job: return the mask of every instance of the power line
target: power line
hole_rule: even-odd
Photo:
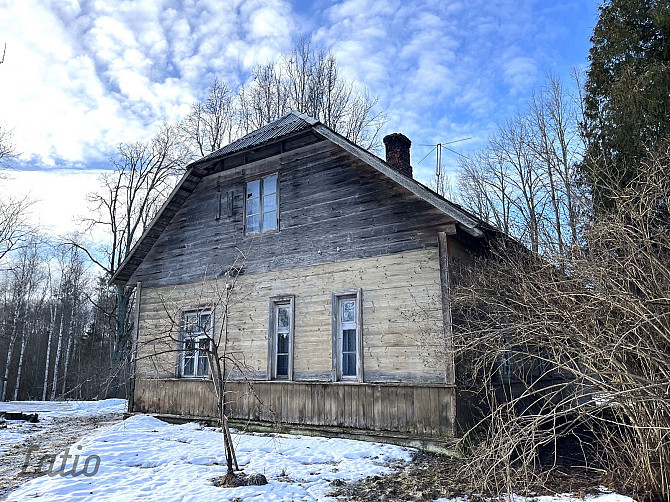
[[[472,139],[472,137],[467,137],[454,140],[448,142],[433,144],[417,144],[420,146],[433,147],[421,160],[417,165],[420,164],[430,155],[437,149],[438,150],[437,157],[438,168],[441,163],[442,151],[441,153],[442,148],[443,148],[455,154],[467,159],[468,157],[464,155],[457,151],[447,147],[446,145],[448,145]]]

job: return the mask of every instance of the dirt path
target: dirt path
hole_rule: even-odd
[[[34,424],[16,421],[7,422],[6,436],[11,438],[12,434],[16,433],[16,441],[12,440],[5,442],[0,449],[0,499],[4,500],[12,491],[30,479],[40,475],[38,468],[39,459],[45,455],[53,455],[64,451],[69,446],[98,428],[120,422],[123,418],[122,414],[118,413],[90,416],[63,417],[46,419]],[[27,453],[30,452],[30,460],[26,468]]]

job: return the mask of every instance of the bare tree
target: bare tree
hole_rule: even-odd
[[[31,229],[26,221],[27,214],[32,202],[28,198],[17,199],[10,197],[2,197],[0,200],[0,261],[10,252],[18,247],[23,242],[28,239],[31,233]]]
[[[46,333],[47,343],[45,358],[45,365],[42,392],[42,400],[46,401],[47,397],[50,368],[51,353],[52,341],[57,318],[59,293],[62,289],[62,284],[63,276],[61,273],[60,282],[57,288],[53,288],[52,281],[52,275],[50,267],[47,274],[48,280],[47,286],[50,290],[51,296],[51,300],[49,306],[49,319],[48,328]]]
[[[546,84],[538,94],[534,94],[529,104],[529,120],[534,131],[529,142],[529,146],[538,158],[542,171],[546,174],[544,190],[550,199],[553,221],[550,227],[550,236],[545,237],[545,241],[550,241],[553,236],[556,252],[561,256],[564,252],[564,247],[575,245],[578,241],[577,217],[578,207],[578,194],[575,189],[575,164],[581,160],[581,152],[585,149],[578,132],[578,124],[579,116],[574,97],[567,93],[559,79],[553,76],[548,76]]]
[[[11,328],[4,372],[5,383],[9,381],[10,371],[16,342],[21,342],[21,352],[15,387],[18,391],[23,360],[23,354],[25,350],[26,338],[26,314],[29,307],[31,297],[35,292],[40,281],[40,248],[37,237],[32,235],[29,243],[18,251],[12,262],[10,270],[12,285],[12,295],[13,313],[11,321]],[[0,400],[4,400],[6,396],[7,385],[4,385]]]
[[[512,234],[513,222],[514,194],[509,172],[509,166],[502,162],[487,149],[475,153],[472,157],[459,160],[461,171],[458,180],[458,188],[464,203],[479,217],[494,224],[506,234]]]
[[[583,195],[578,188],[574,173],[575,166],[580,160],[584,147],[578,133],[579,111],[575,100],[556,77],[549,76],[546,85],[531,98],[526,109],[519,112],[490,136],[488,145],[469,159],[460,160],[461,173],[458,180],[460,198],[471,210],[490,221],[503,231],[518,238],[536,252],[559,257],[565,252],[565,248],[578,244],[577,216],[583,204]]]
[[[91,260],[103,270],[109,278],[113,275],[162,205],[183,169],[187,158],[187,151],[175,126],[164,125],[157,135],[148,141],[119,145],[116,159],[112,159],[114,171],[101,176],[101,191],[88,195],[93,216],[84,220],[90,228],[102,228],[108,234],[109,243],[101,250],[96,250],[76,239],[69,240],[69,244],[83,250]],[[128,317],[133,290],[120,284],[116,289],[116,337],[112,362],[112,381],[109,388],[109,396],[117,393],[121,369],[128,356],[130,327]]]
[[[290,54],[283,56],[281,61],[257,66],[253,71],[254,81],[238,91],[240,125],[243,133],[247,133],[281,117],[290,110],[295,110],[308,114],[362,147],[371,148],[376,142],[380,131],[386,121],[385,113],[377,111],[378,98],[371,96],[367,89],[343,78],[333,54],[322,49],[314,49],[307,39],[302,39]]]
[[[247,383],[248,392],[257,399],[252,382],[246,378],[251,370],[235,351],[229,337],[229,317],[242,309],[246,296],[244,290],[238,287],[239,272],[244,268],[245,256],[240,252],[236,260],[220,278],[213,280],[203,279],[202,283],[191,288],[170,288],[158,298],[162,311],[161,315],[144,327],[136,346],[137,360],[148,367],[154,366],[159,371],[174,372],[174,359],[170,356],[177,355],[180,375],[209,377],[216,398],[218,419],[222,429],[226,463],[226,474],[214,482],[219,486],[239,486],[245,484],[266,484],[267,480],[261,475],[246,475],[240,472],[235,453],[235,446],[229,429],[227,408],[231,397],[227,385],[230,378],[241,379]]]
[[[14,145],[13,140],[13,133],[11,129],[7,128],[8,127],[0,123],[0,165],[5,160],[9,158],[14,157],[18,154]]]
[[[470,387],[464,390],[478,406],[481,418],[463,438],[468,457],[464,471],[483,492],[501,494],[537,489],[552,471],[562,468],[559,461],[564,444],[575,444],[582,461],[570,458],[571,468],[603,473],[606,479],[634,493],[639,500],[668,500],[670,472],[670,302],[670,212],[664,204],[670,191],[670,146],[666,143],[637,168],[638,175],[625,190],[609,187],[617,210],[585,223],[584,238],[589,247],[565,249],[568,266],[562,269],[507,240],[494,247],[492,256],[475,267],[463,267],[453,288],[454,328],[460,379]]]
[[[215,79],[209,89],[205,101],[192,104],[190,113],[182,120],[179,126],[186,139],[198,156],[204,156],[221,148],[226,144],[232,141],[237,133],[237,125],[235,121],[235,96],[224,81]]]

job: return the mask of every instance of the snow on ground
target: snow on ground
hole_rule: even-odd
[[[37,497],[42,501],[68,500],[125,501],[142,499],[147,501],[228,500],[239,497],[245,501],[324,500],[334,479],[350,481],[371,475],[389,472],[388,462],[394,460],[410,461],[412,451],[400,447],[359,441],[302,436],[233,433],[239,465],[246,473],[259,472],[268,476],[269,485],[233,488],[216,488],[210,480],[225,473],[225,459],[220,432],[197,424],[171,425],[146,415],[139,415],[98,431],[70,448],[70,452],[79,454],[79,473],[89,456],[99,456],[99,469],[93,476],[43,476],[30,481],[9,496],[10,501],[32,500]],[[90,457],[87,473],[92,473],[96,460]],[[66,471],[73,467],[70,459],[66,465]],[[60,456],[55,466],[59,468],[63,460]]]
[[[23,421],[7,421],[4,428],[0,428],[0,456],[5,455],[12,445],[24,441],[27,435],[33,435],[38,434],[46,429],[53,427],[53,422],[62,418],[91,417],[108,414],[126,412],[127,401],[123,399],[109,399],[100,401],[20,401],[0,402],[0,412],[11,412],[38,413],[39,423],[33,424]]]
[[[389,445],[342,439],[275,434],[255,434],[232,431],[240,467],[248,473],[259,472],[265,474],[269,485],[233,488],[216,488],[210,480],[226,472],[221,432],[195,423],[171,425],[147,415],[136,415],[122,422],[100,427],[69,447],[70,458],[63,460],[62,451],[58,455],[51,473],[28,481],[8,496],[8,501],[25,501],[37,498],[41,501],[178,501],[220,501],[237,499],[247,501],[328,501],[332,480],[354,481],[366,476],[389,473],[391,461],[410,461],[413,450]],[[99,402],[25,403],[0,403],[0,411],[38,412],[44,421],[118,413],[125,411],[125,400],[108,400]],[[576,500],[567,495],[529,499],[513,496],[514,502],[578,502],[634,502],[629,497],[605,493]],[[0,429],[0,445],[6,439]],[[48,461],[43,468],[48,471]]]
[[[12,412],[39,413],[40,419],[45,418],[67,416],[83,416],[98,415],[108,413],[122,413],[126,411],[127,403],[126,399],[108,399],[97,401],[18,401],[0,402],[0,412]]]

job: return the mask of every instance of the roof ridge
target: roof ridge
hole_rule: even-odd
[[[246,134],[215,151],[193,162],[192,165],[198,165],[215,160],[229,154],[273,140],[283,137],[293,132],[311,127],[320,123],[319,121],[303,113],[293,110],[291,110],[279,118],[260,127]]]
[[[320,123],[320,121],[305,113],[301,112],[297,110],[291,110],[283,117],[285,117],[290,114],[291,114],[303,120],[311,125],[315,125],[319,123]],[[282,119],[277,119],[280,120]]]

